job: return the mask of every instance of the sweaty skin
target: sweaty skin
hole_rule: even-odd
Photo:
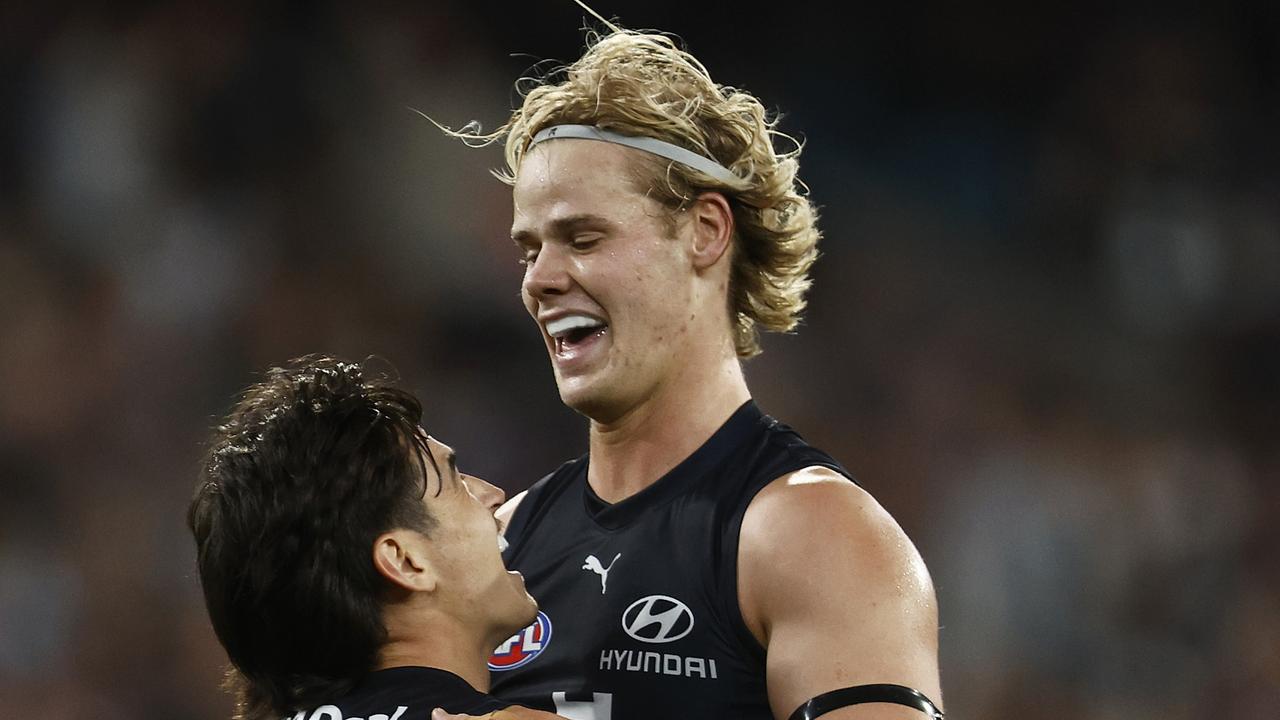
[[[733,345],[723,301],[733,223],[722,196],[710,192],[693,205],[671,238],[656,219],[663,210],[630,184],[626,169],[636,150],[585,140],[558,140],[538,145],[526,160],[516,184],[513,235],[528,261],[522,293],[530,315],[538,321],[566,308],[598,317],[608,325],[582,352],[567,359],[540,322],[563,401],[592,418],[590,484],[600,497],[614,503],[647,487],[699,447],[749,395]],[[910,686],[941,703],[937,656],[937,611],[932,584],[921,558],[896,522],[866,492],[828,468],[810,467],[776,479],[753,499],[743,520],[739,551],[739,599],[748,628],[768,651],[767,682],[772,714],[784,719],[807,699],[831,690],[859,684],[892,683]],[[918,710],[880,703],[841,708],[823,717],[834,719],[890,720],[920,717]],[[521,492],[497,513],[504,526],[525,494]]]

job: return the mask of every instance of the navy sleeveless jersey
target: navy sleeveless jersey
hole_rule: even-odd
[[[810,466],[823,466],[850,476],[833,458],[806,444],[796,432],[764,414],[749,400],[701,447],[653,485],[614,505],[599,500],[586,481],[589,456],[573,460],[532,486],[508,526],[507,566],[520,571],[541,609],[537,621],[499,647],[490,660],[493,695],[516,704],[552,711],[579,720],[652,720],[656,718],[771,718],[765,681],[765,652],[743,622],[737,599],[737,559],[739,531],[748,504],[759,490],[782,475]]]
[[[475,689],[459,676],[441,669],[424,667],[407,666],[386,669],[372,672],[347,694],[333,703],[287,716],[284,720],[344,720],[350,718],[365,720],[429,720],[433,708],[440,707],[451,713],[479,715],[509,707],[511,703],[500,701]]]

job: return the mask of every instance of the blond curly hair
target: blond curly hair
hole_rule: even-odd
[[[511,185],[536,133],[551,125],[586,124],[628,135],[661,139],[713,159],[731,170],[738,180],[730,185],[684,165],[656,156],[646,157],[641,169],[649,194],[671,210],[669,227],[674,227],[674,216],[702,192],[719,191],[731,200],[736,229],[728,298],[737,355],[746,358],[760,353],[758,328],[779,332],[793,331],[806,304],[805,295],[811,284],[808,272],[818,255],[817,214],[797,176],[801,144],[779,131],[759,100],[748,92],[715,83],[703,65],[666,35],[626,30],[614,26],[610,34],[589,34],[587,51],[576,62],[548,76],[523,78],[517,84],[525,99],[506,124],[489,134],[455,132],[455,136],[488,143],[505,138],[506,171],[494,174]],[[793,146],[784,152],[774,148],[775,138]]]

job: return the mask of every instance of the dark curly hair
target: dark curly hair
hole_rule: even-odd
[[[420,427],[421,405],[416,398],[383,379],[366,379],[360,365],[312,355],[269,370],[264,380],[248,388],[224,422],[216,428],[186,520],[196,543],[198,568],[211,623],[231,662],[226,686],[237,694],[237,719],[278,718],[347,692],[360,677],[373,669],[386,635],[379,597],[385,586],[372,563],[371,548],[378,534],[397,527],[429,532],[435,523],[424,505],[426,462],[436,466]]]

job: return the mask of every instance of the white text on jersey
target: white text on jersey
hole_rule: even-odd
[[[304,710],[282,720],[365,720],[362,718],[344,718],[341,709],[333,705],[324,705],[309,712]],[[394,714],[389,716],[381,713],[369,715],[367,720],[399,720],[409,707],[406,706],[398,706]]]
[[[637,672],[700,678],[718,679],[716,660],[710,658],[690,657],[649,651],[627,650],[606,650],[601,651],[599,669],[626,672]]]

